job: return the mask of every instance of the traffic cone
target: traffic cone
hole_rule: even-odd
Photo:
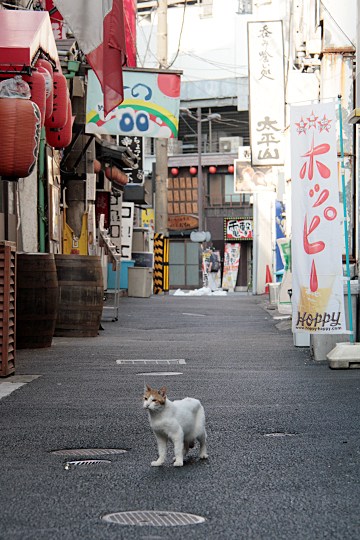
[[[270,269],[269,265],[266,265],[266,280],[265,293],[269,294],[269,283],[272,283],[272,278]]]

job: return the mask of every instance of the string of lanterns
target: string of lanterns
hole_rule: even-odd
[[[196,175],[198,171],[197,167],[191,166],[189,169],[189,173],[193,176],[195,176]],[[172,176],[177,177],[179,174],[179,170],[177,167],[173,167],[170,171]],[[217,167],[215,166],[209,166],[208,170],[211,175],[212,173],[212,175],[217,173]],[[234,166],[232,165],[228,165],[227,167],[227,171],[230,175],[234,173]]]

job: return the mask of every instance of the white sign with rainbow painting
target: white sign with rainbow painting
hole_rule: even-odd
[[[176,73],[146,72],[136,70],[132,71],[123,70],[124,88],[124,101],[104,118],[103,95],[98,80],[93,71],[89,69],[88,76],[88,85],[86,107],[86,133],[94,134],[122,135],[161,138],[176,138],[178,134],[179,106],[180,102],[180,75]]]

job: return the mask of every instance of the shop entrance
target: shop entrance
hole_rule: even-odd
[[[169,265],[169,283],[170,289],[175,289],[179,288],[184,289],[197,289],[200,285],[200,248],[198,243],[191,242],[190,240],[170,240]]]

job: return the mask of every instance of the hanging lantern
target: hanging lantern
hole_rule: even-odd
[[[53,106],[53,80],[50,71],[41,65],[38,66],[38,63],[36,64],[38,72],[42,74],[45,78],[46,92],[46,105],[45,120],[46,120],[51,117]]]
[[[64,127],[67,121],[68,109],[68,101],[69,97],[68,93],[67,82],[65,77],[62,73],[54,72],[53,79],[53,107],[52,112],[49,118],[47,118],[45,123],[47,127],[54,129],[58,129]]]
[[[172,168],[171,171],[172,176],[177,176],[179,172],[179,169],[177,168]]]
[[[105,174],[107,178],[111,181],[120,185],[121,186],[125,186],[128,182],[128,178],[126,174],[116,167],[115,166],[109,167],[109,166],[105,168]]]
[[[196,175],[197,173],[197,168],[195,167],[190,167],[189,171],[191,175]]]
[[[44,75],[37,71],[33,71],[31,75],[22,75],[23,80],[27,82],[30,88],[31,94],[31,100],[38,105],[40,111],[41,117],[41,122],[42,126],[44,125],[46,112],[46,83]]]
[[[210,166],[209,169],[209,173],[211,174],[215,174],[217,172],[217,168],[214,166]]]
[[[230,174],[233,174],[234,172],[234,167],[233,165],[229,165],[227,169]]]
[[[52,78],[53,76],[53,67],[51,63],[47,60],[42,58],[39,58],[36,63],[36,68],[41,67],[45,68],[50,74]]]
[[[41,117],[39,107],[31,100],[11,98],[2,98],[0,101],[0,176],[15,178],[24,178],[30,175],[36,164],[37,160],[41,129]]]
[[[55,130],[45,126],[46,132],[46,139],[48,144],[53,147],[57,149],[65,148],[71,143],[72,137],[72,113],[71,102],[68,98],[68,108],[67,121],[64,127],[60,129]]]
[[[100,161],[99,161],[96,159],[94,159],[94,173],[99,173],[101,170],[101,165]]]

